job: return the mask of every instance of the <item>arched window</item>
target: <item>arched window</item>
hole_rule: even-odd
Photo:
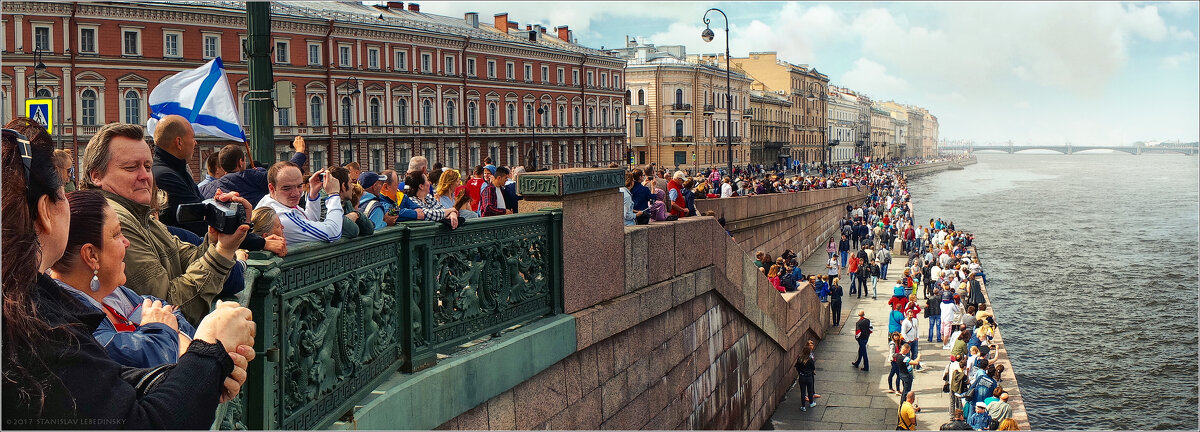
[[[675,105],[679,105],[683,104],[683,93],[682,89],[677,89],[675,93]]]
[[[614,108],[614,127],[621,127],[627,120],[623,117],[621,108]]]
[[[548,106],[543,106],[542,111],[541,117],[542,126],[544,127],[548,126],[552,126],[551,119],[551,111]]]
[[[474,102],[469,102],[468,107],[468,125],[472,127],[478,126],[477,111],[477,104]]]
[[[372,126],[380,126],[380,103],[379,98],[371,98],[369,103],[370,113],[370,120]]]
[[[446,104],[446,110],[445,117],[447,126],[456,126],[455,105],[453,100],[448,100]]]
[[[645,105],[645,93],[643,89],[639,89],[637,97],[637,105]]]
[[[587,124],[584,126],[591,127],[595,127],[596,122],[595,121],[595,112],[594,108],[589,107],[588,110],[588,115]]]
[[[341,102],[342,120],[343,125],[350,126],[352,122],[351,100],[348,96],[342,98]]]
[[[565,107],[561,105],[558,107],[558,127],[564,127],[566,122]]]
[[[677,119],[675,122],[675,135],[676,137],[680,137],[684,136],[684,123],[682,119]]]
[[[96,108],[96,101],[97,97],[95,92],[90,89],[82,91],[81,100],[81,125],[97,125]]]
[[[401,98],[398,103],[397,120],[399,125],[409,125],[409,107],[407,99]]]
[[[606,108],[602,108],[601,110],[601,114],[600,119],[601,127],[608,127],[608,109]]]
[[[52,94],[50,90],[45,88],[41,88],[37,90],[36,94],[38,98],[51,98]]]
[[[574,107],[573,124],[574,127],[579,127],[581,122],[581,111],[580,107],[576,106],[578,107]]]
[[[515,103],[508,103],[507,108],[506,124],[510,127],[516,126],[516,118]]]
[[[323,105],[320,97],[315,95],[310,98],[310,105],[309,109],[310,115],[310,126],[320,126],[322,117],[321,112]]]
[[[250,122],[249,97],[249,93],[243,95],[242,102],[243,126],[247,126]]]
[[[632,102],[631,97],[631,91],[627,89],[625,93],[625,102],[627,105],[631,103]]]
[[[133,124],[141,124],[141,98],[137,91],[133,90],[129,90],[124,94],[125,108],[125,122]]]
[[[425,126],[432,126],[433,122],[433,118],[432,103],[428,100],[424,100],[422,103],[422,124]]]
[[[527,127],[531,127],[535,126],[534,121],[534,111],[533,104],[527,103],[525,106],[525,111],[524,122],[523,126]]]
[[[489,127],[496,127],[498,124],[498,120],[497,116],[498,116],[496,103],[492,102],[488,106],[488,121]]]

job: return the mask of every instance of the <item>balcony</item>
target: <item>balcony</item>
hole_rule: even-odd
[[[669,110],[673,113],[682,113],[686,114],[692,111],[692,104],[676,103],[674,104],[668,105]]]
[[[77,134],[81,136],[86,135],[94,135],[98,130],[102,126],[98,125],[79,125],[77,130]]]
[[[668,138],[669,142],[676,143],[690,143],[694,142],[693,136],[672,136]]]
[[[705,104],[703,107],[703,114],[714,114],[715,112],[715,105],[713,104]]]

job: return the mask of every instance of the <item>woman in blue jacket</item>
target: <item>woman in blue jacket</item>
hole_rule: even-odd
[[[129,243],[122,234],[118,217],[102,194],[96,191],[77,191],[68,195],[71,213],[71,220],[65,253],[59,261],[51,267],[51,276],[82,304],[104,313],[106,319],[100,322],[93,334],[112,360],[130,367],[148,368],[176,362],[181,354],[186,352],[196,330],[176,308],[157,298],[140,295],[122,285],[126,282],[124,258]]]

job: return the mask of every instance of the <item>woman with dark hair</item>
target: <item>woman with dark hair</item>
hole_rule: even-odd
[[[798,378],[800,390],[800,402],[802,411],[806,411],[808,407],[815,407],[814,393],[815,379],[815,359],[812,353],[814,348],[814,344],[810,339],[802,348],[795,367],[798,372]]]
[[[415,172],[407,175],[404,181],[408,194],[400,205],[403,209],[400,214],[400,220],[414,220],[406,215],[406,211],[413,212],[417,209],[422,210],[423,216],[420,220],[439,221],[447,221],[453,230],[459,226],[458,210],[454,208],[444,208],[442,204],[431,192],[432,185],[427,176],[419,172]]]
[[[124,256],[129,243],[121,233],[121,228],[115,212],[99,191],[78,191],[67,195],[72,221],[64,254],[52,268],[51,276],[83,305],[91,307],[106,315],[92,335],[104,346],[110,358],[122,364],[133,367],[152,367],[175,362],[186,350],[196,330],[175,307],[155,297],[140,295],[122,285],[126,282]]]
[[[110,359],[102,346],[91,335],[105,315],[79,302],[44,272],[61,258],[68,242],[71,212],[53,163],[53,143],[42,126],[26,118],[16,118],[4,129],[0,178],[2,203],[3,279],[3,410],[7,426],[33,426],[111,425],[134,429],[206,429],[211,425],[217,404],[235,397],[246,378],[246,366],[255,356],[253,348],[254,325],[249,310],[232,303],[222,303],[199,324],[195,339],[176,363],[151,369],[127,368]]]

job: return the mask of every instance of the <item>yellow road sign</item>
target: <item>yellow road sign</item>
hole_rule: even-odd
[[[54,120],[53,115],[53,99],[27,99],[25,102],[26,113],[25,114],[28,118],[32,119],[45,127],[48,133],[53,133]]]

